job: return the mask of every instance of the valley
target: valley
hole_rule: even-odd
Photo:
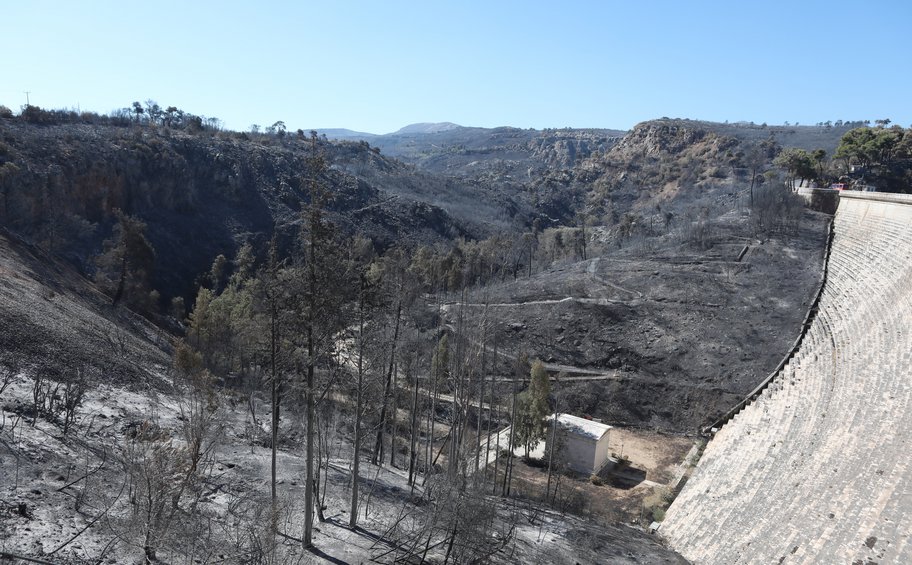
[[[819,283],[830,216],[809,210],[778,186],[771,156],[761,166],[770,179],[753,188],[744,155],[766,139],[835,144],[843,130],[819,127],[791,130],[664,120],[640,124],[631,131],[426,127],[366,139],[183,130],[146,124],[29,123],[0,119],[3,178],[0,317],[6,385],[0,397],[3,476],[2,552],[62,563],[200,560],[204,562],[436,562],[685,563],[647,529],[671,502],[700,450],[699,430],[734,405],[775,367],[792,344]],[[553,493],[546,461],[498,446],[501,439],[545,432],[523,424],[536,359],[551,381],[544,405],[615,426],[612,452],[626,463],[597,480],[557,467]]]

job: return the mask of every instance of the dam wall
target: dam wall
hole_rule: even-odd
[[[836,212],[826,278],[817,309],[798,350],[760,394],[715,434],[692,476],[666,514],[659,532],[675,550],[694,563],[912,563],[912,302],[912,195],[842,192]]]

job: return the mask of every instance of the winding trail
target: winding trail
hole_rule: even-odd
[[[737,392],[724,389],[716,385],[704,383],[670,383],[668,379],[633,373],[621,372],[617,370],[607,371],[554,363],[543,362],[544,367],[549,374],[550,380],[557,382],[575,382],[602,381],[637,382],[654,385],[671,385],[683,388],[706,390],[714,390],[736,395]],[[531,380],[527,377],[516,378],[512,376],[494,375],[488,375],[492,380],[499,383],[526,382]],[[517,360],[517,355],[503,351],[498,351],[498,356],[511,360]],[[478,341],[470,337],[464,337],[468,342],[477,347],[482,347]],[[456,329],[452,324],[447,323],[443,325],[455,335],[457,334]],[[419,376],[418,379],[427,379],[427,376]],[[563,377],[557,377],[561,373],[565,373]]]
[[[644,296],[641,292],[624,288],[612,282],[597,274],[596,273],[596,269],[602,257],[597,257],[592,259],[586,271],[592,278],[605,285],[621,292],[627,293],[640,299],[644,298]]]
[[[506,303],[474,303],[452,302],[445,303],[440,306],[445,310],[453,306],[468,307],[484,307],[497,308],[542,305],[553,305],[570,302],[574,302],[586,304],[606,305],[610,303],[621,304],[627,304],[628,301],[603,298],[581,298],[568,296],[560,299],[535,300],[531,301]]]

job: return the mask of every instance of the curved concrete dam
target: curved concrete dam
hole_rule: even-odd
[[[777,563],[869,564],[912,563],[912,293],[912,196],[870,193],[842,193],[834,221],[834,232],[825,282],[816,313],[796,353],[761,394],[719,430],[707,446],[696,470],[668,511],[659,533],[682,555],[697,564]]]

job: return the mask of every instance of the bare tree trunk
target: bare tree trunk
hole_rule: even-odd
[[[361,426],[363,395],[363,372],[364,316],[364,281],[362,277],[359,296],[359,322],[357,372],[356,410],[355,419],[352,483],[349,524],[353,529],[357,525],[359,486],[359,473],[361,437]]]
[[[280,416],[281,394],[281,384],[278,378],[277,366],[278,350],[278,316],[277,307],[273,299],[271,318],[270,344],[271,396],[271,406],[272,410],[271,421],[271,497],[272,523],[273,533],[277,528],[277,447]]]
[[[419,373],[418,366],[418,350],[415,354],[414,371],[415,375],[414,379],[413,392],[411,411],[411,431],[409,453],[409,460],[408,483],[414,490],[415,482],[415,469],[417,457],[418,420],[419,379],[418,378]]]
[[[389,368],[385,385],[379,424],[374,449],[372,456],[372,463],[376,465],[382,465],[383,455],[383,434],[386,422],[388,399],[389,398],[395,364],[396,346],[398,339],[399,327],[401,311],[401,298],[397,303],[394,333]]]
[[[454,518],[455,524],[454,522],[453,530],[450,536],[446,553],[445,558],[444,564],[448,563],[453,547],[454,542],[457,532],[458,517]]]
[[[582,259],[583,261],[587,260],[587,238],[586,225],[587,221],[584,215],[581,222],[582,252]]]
[[[312,539],[314,494],[314,430],[315,358],[314,330],[317,307],[316,302],[317,284],[316,261],[316,242],[318,235],[320,207],[322,196],[316,177],[317,170],[322,169],[323,164],[317,153],[316,132],[311,132],[311,165],[315,170],[311,173],[310,186],[311,198],[309,219],[308,266],[309,282],[307,328],[307,346],[306,407],[306,473],[305,496],[305,524],[303,538],[303,548],[313,547]]]
[[[426,465],[426,469],[423,481],[425,483],[432,470],[433,445],[435,430],[436,402],[438,395],[439,371],[439,363],[433,363],[434,356],[432,353],[431,358],[431,376],[432,380],[430,396],[428,419],[428,423],[429,433],[427,442]],[[435,337],[439,332],[439,324],[441,313],[441,306],[438,293],[435,297],[437,301],[437,331]],[[434,347],[437,348],[437,342],[435,341]]]
[[[454,361],[453,366],[456,372],[455,378],[456,388],[453,392],[454,403],[451,419],[451,438],[448,467],[448,473],[451,478],[455,478],[459,471],[466,420],[467,420],[466,404],[469,398],[466,383],[466,373],[468,369],[466,359],[465,310],[466,290],[464,286],[461,293],[461,304],[457,321],[457,328],[454,335],[456,339]]]
[[[532,243],[530,243],[529,250],[529,258],[528,277],[530,278],[532,274],[533,266],[534,251],[533,248]]]
[[[488,416],[486,430],[485,465],[485,471],[489,466],[490,440],[492,421],[494,417],[494,391],[496,384],[495,380],[497,363],[498,345],[497,338],[495,332],[493,358],[491,373],[491,384],[488,405]],[[495,483],[496,481],[496,470],[495,472]]]
[[[436,403],[438,396],[438,385],[439,379],[436,368],[434,365],[431,372],[433,381],[432,389],[429,393],[430,397],[430,406],[428,414],[429,426],[429,433],[427,443],[426,469],[424,480],[425,482],[433,467],[432,463],[433,451],[433,445],[435,432],[436,414]]]
[[[450,442],[448,452],[448,459],[447,474],[451,479],[455,478],[457,469],[457,453],[459,421],[459,395],[458,389],[453,391],[453,402],[449,426],[449,432]]]
[[[549,454],[548,461],[548,475],[546,491],[546,500],[548,500],[550,496],[554,452],[556,448],[556,431],[558,423],[558,418],[559,414],[557,410],[557,405],[555,405],[555,409],[554,416],[551,423],[551,433],[550,444],[548,447]]]
[[[322,461],[324,452],[326,449],[326,424],[321,423],[322,418],[316,415],[317,437],[317,462],[314,479],[314,499],[316,503],[317,511],[317,517],[320,522],[325,522],[325,517],[323,511],[323,506],[320,485],[322,469]]]
[[[487,303],[486,305],[482,320],[482,348],[480,374],[481,380],[480,389],[478,395],[477,417],[475,451],[475,465],[472,473],[477,474],[480,462],[481,444],[482,420],[484,408],[484,403],[486,376],[485,370],[486,366],[487,312]]]
[[[392,382],[391,391],[392,397],[390,433],[390,467],[396,467],[395,461],[396,449],[396,442],[398,431],[398,363],[395,363],[392,375]]]
[[[305,496],[305,525],[303,545],[306,549],[312,546],[313,509],[314,499],[314,467],[313,462],[314,448],[314,376],[315,370],[314,361],[313,319],[308,322],[307,337],[308,359],[305,396],[306,394],[306,473]]]
[[[499,464],[500,454],[500,431],[498,431],[496,439],[495,458],[494,464],[495,463],[492,482],[493,486],[492,490],[492,494],[496,494],[497,488],[497,482],[498,476],[497,476]],[[499,415],[499,408],[498,410],[498,417]],[[490,440],[490,433],[489,435],[489,442]]]
[[[510,433],[508,447],[509,452],[504,476],[504,483],[502,491],[502,496],[508,496],[510,492],[513,464],[513,452],[515,448],[515,414],[517,399],[517,384],[516,380],[518,377],[514,374],[513,387],[513,391],[510,421]]]
[[[757,174],[757,170],[752,168],[751,173],[752,171],[751,177],[751,181],[749,189],[749,194],[750,198],[749,202],[751,209],[753,209],[754,199],[754,193],[753,191]]]

